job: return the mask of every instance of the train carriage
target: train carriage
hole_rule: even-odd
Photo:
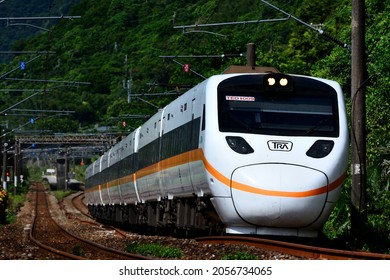
[[[137,190],[136,185],[135,172],[137,169],[138,156],[137,149],[138,151],[139,128],[138,128],[126,137],[122,142],[123,150],[122,159],[118,165],[118,169],[120,173],[119,178],[118,185],[120,185],[120,190],[122,202],[124,204],[134,204],[140,200]]]
[[[129,212],[114,217],[123,217],[123,223],[166,228],[223,230],[227,233],[305,236],[316,236],[330,214],[340,194],[340,188],[345,177],[348,153],[348,132],[345,107],[340,86],[333,81],[312,77],[274,73],[249,73],[233,73],[213,76],[196,86],[162,109],[128,137],[139,144],[130,148],[131,152],[117,157],[114,165],[106,164],[104,154],[101,159],[100,177],[87,175],[87,183],[86,195],[91,213],[102,220],[115,220],[110,211],[96,211],[103,204],[114,204],[114,211]],[[127,151],[122,142],[106,153],[114,156],[120,151]],[[125,201],[128,208],[115,207]],[[102,197],[100,202],[95,197]]]

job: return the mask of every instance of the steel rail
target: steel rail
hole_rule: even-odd
[[[29,232],[29,239],[39,247],[49,252],[67,259],[78,260],[84,260],[85,258],[78,256],[62,251],[50,246],[46,245],[39,241],[35,238],[33,233],[35,230],[37,222],[38,212],[38,191],[36,190],[35,214],[33,218],[32,225]]]
[[[94,217],[89,214],[88,210],[82,209],[82,207],[80,207],[81,204],[84,205],[82,201],[85,197],[84,192],[80,192],[80,193],[71,198],[71,202],[72,206],[84,216],[94,221],[89,221],[81,219],[77,217],[74,218],[78,220],[82,223],[93,225],[96,225],[103,226],[103,228],[109,229],[115,231],[115,234],[121,237],[127,237],[127,234],[123,231],[117,228],[112,226],[106,225],[96,222]],[[67,215],[71,215],[73,214],[67,213]]]
[[[96,249],[107,252],[110,254],[121,256],[127,259],[136,260],[150,260],[150,258],[145,257],[141,255],[133,254],[117,250],[89,240],[80,237],[71,233],[59,225],[57,223],[54,219],[52,219],[50,214],[51,221],[63,232],[70,237],[88,245]],[[57,255],[59,255],[68,259],[76,259],[80,260],[85,258],[65,252],[45,244],[36,239],[34,235],[34,231],[36,228],[36,221],[39,214],[38,207],[38,197],[39,189],[36,192],[36,200],[34,221],[29,234],[30,239],[37,245],[40,247]],[[44,202],[47,203],[47,201]]]
[[[196,238],[196,241],[204,243],[238,244],[243,244],[269,250],[276,251],[304,258],[311,259],[347,260],[390,260],[390,255],[386,254],[372,253],[368,252],[343,250],[328,248],[318,247],[275,240],[266,239],[254,237],[232,236],[212,236],[208,237],[204,237]]]

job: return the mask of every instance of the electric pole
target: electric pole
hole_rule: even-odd
[[[351,224],[352,232],[356,234],[365,222],[367,217],[366,192],[366,135],[365,130],[366,122],[365,97],[366,63],[365,54],[365,0],[352,0],[352,39],[351,82],[351,98],[352,102],[351,115],[351,123],[352,169],[351,208]]]
[[[3,157],[2,158],[2,168],[3,166],[2,173],[2,188],[7,191],[7,150],[8,144],[4,137],[4,141],[2,144],[3,148],[2,153]]]
[[[253,43],[248,43],[247,46],[247,66],[249,66],[253,68],[254,69],[256,65],[255,45],[254,43]]]

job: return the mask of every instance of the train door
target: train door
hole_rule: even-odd
[[[99,176],[98,185],[99,193],[99,197],[102,205],[106,204],[105,203],[104,199],[103,201],[102,188],[103,181],[102,170],[102,163],[103,157],[100,157],[98,169],[96,172],[98,172]]]
[[[137,179],[136,172],[138,169],[138,151],[139,143],[140,131],[140,127],[138,127],[134,132],[132,141],[133,147],[133,152],[132,150],[133,155],[134,155],[132,159],[133,167],[133,181],[134,191],[136,195],[137,199],[138,202],[142,202],[141,201],[137,185]]]
[[[181,125],[179,129],[180,149],[180,156],[182,159],[182,163],[179,167],[178,172],[179,170],[180,181],[183,195],[194,193],[193,187],[191,179],[190,164],[190,155],[192,148],[193,144],[193,136],[192,132],[193,128],[193,110],[195,103],[195,98],[189,98],[184,100],[184,103],[181,104],[181,112],[182,116]]]
[[[104,176],[105,182],[104,186],[105,186],[106,197],[105,201],[110,204],[112,204],[112,200],[108,183],[112,180],[112,175],[109,168],[110,166],[110,159],[112,156],[112,149],[110,149],[108,154],[106,162],[103,162],[106,164],[102,167],[106,168],[104,170]]]
[[[201,107],[202,107],[195,95],[192,100],[191,111],[190,139],[189,148],[190,152],[187,154],[189,155],[188,162],[188,166],[190,174],[190,179],[194,194],[195,193],[201,193],[202,179],[202,166],[203,164],[201,160],[198,156],[199,140],[200,129],[201,119],[201,113],[198,111],[202,111]]]
[[[163,160],[162,153],[162,142],[163,132],[165,117],[165,113],[166,107],[164,107],[161,112],[160,117],[160,118],[157,125],[158,133],[158,161],[157,165],[158,173],[158,182],[161,196],[166,196],[167,192],[168,194],[167,186],[165,186],[163,178],[165,177],[165,171],[162,165],[162,158]]]

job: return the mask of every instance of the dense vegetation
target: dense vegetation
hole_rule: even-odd
[[[259,1],[251,0],[214,0],[186,1],[182,0],[166,1],[85,0],[73,5],[68,14],[83,16],[75,20],[61,20],[47,32],[43,32],[29,39],[21,38],[13,44],[12,49],[19,51],[35,50],[56,52],[54,54],[44,55],[27,64],[26,70],[17,70],[3,77],[4,73],[18,68],[20,62],[34,59],[37,55],[16,55],[11,62],[1,65],[1,89],[18,89],[19,91],[0,91],[0,110],[4,110],[19,101],[31,96],[31,92],[20,89],[35,89],[42,92],[20,104],[17,109],[54,110],[75,111],[67,117],[45,116],[22,128],[58,132],[94,132],[96,127],[105,126],[120,132],[128,131],[141,124],[145,119],[127,119],[125,114],[150,115],[173,99],[175,95],[146,96],[153,93],[184,93],[185,86],[163,87],[162,84],[194,85],[210,75],[220,73],[231,64],[246,64],[245,52],[247,43],[256,43],[257,65],[274,66],[283,72],[313,75],[336,80],[342,85],[349,109],[351,105],[350,95],[351,53],[346,49],[326,40],[314,30],[292,19],[277,22],[240,24],[227,26],[181,29],[173,27],[188,25],[223,22],[260,20],[287,17]],[[389,192],[390,162],[390,107],[388,94],[390,90],[389,64],[390,58],[390,30],[389,23],[390,1],[366,0],[367,11],[366,28],[367,81],[366,86],[368,181],[368,219],[365,237],[375,236],[375,242],[355,245],[377,250],[389,250],[390,218],[390,196]],[[351,1],[343,0],[272,0],[271,3],[307,23],[321,24],[321,28],[347,44],[351,45]],[[324,231],[326,235],[335,238],[348,237],[350,227],[349,214],[350,181],[346,182],[342,198]],[[141,97],[145,102],[134,96],[131,103],[127,103],[127,92],[124,88],[123,81],[131,78],[131,94],[145,94]],[[7,117],[10,130],[28,122],[28,117]],[[199,74],[185,73],[180,64],[189,63],[191,68]],[[23,81],[14,79],[27,79],[67,81],[62,83]],[[194,57],[169,59],[160,57],[170,55],[190,55]],[[228,55],[244,53],[243,57]],[[374,247],[381,242],[382,248]],[[29,1],[45,3],[49,1]]]
[[[0,51],[10,51],[13,43],[18,40],[27,38],[36,34],[43,30],[51,27],[58,22],[58,20],[52,19],[47,19],[47,17],[58,17],[63,15],[67,15],[72,4],[79,2],[79,0],[58,0],[54,1],[38,0],[29,1],[17,0],[7,0],[3,1],[0,1]],[[8,62],[13,55],[5,54],[0,55],[0,62]],[[43,19],[38,19],[38,17],[46,17]],[[24,19],[33,17],[36,19]]]

